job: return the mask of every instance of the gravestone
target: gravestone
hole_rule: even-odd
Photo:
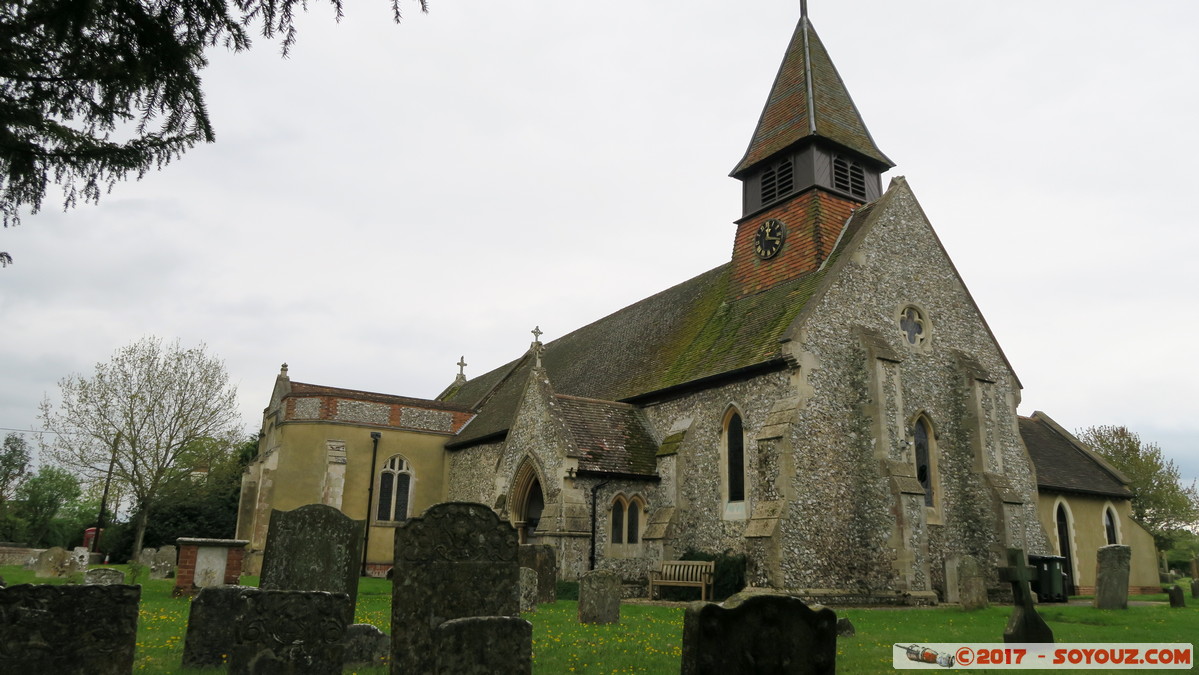
[[[186,668],[220,667],[227,664],[230,673],[341,673],[345,651],[344,636],[352,618],[344,595],[313,591],[271,591],[242,586],[204,587],[192,601],[185,638],[182,666]]]
[[[125,583],[125,575],[120,570],[109,568],[94,568],[89,570],[85,573],[84,580],[84,584],[105,585],[119,585]]]
[[[536,570],[526,567],[520,567],[520,610],[522,613],[536,610],[538,602],[538,578]]]
[[[229,652],[228,673],[232,675],[286,674],[291,675],[340,675],[343,671],[345,646],[343,639],[347,628],[352,620],[352,608],[345,594],[320,591],[292,591],[244,589],[238,595],[234,642]]]
[[[60,547],[52,547],[38,554],[34,568],[36,577],[41,578],[50,578],[66,576],[73,568],[73,562],[70,554]]]
[[[150,579],[165,579],[174,577],[177,555],[177,551],[175,545],[166,545],[157,550],[153,557],[150,567]]]
[[[288,511],[272,510],[261,568],[260,587],[264,589],[324,591],[347,594],[352,609],[356,604],[359,575],[361,569],[364,521],[351,519],[336,508],[323,504],[311,504]]]
[[[596,623],[601,624],[618,623],[620,619],[620,606],[622,586],[620,577],[614,572],[607,570],[592,570],[580,576],[578,606],[578,622],[583,623]]]
[[[1127,609],[1131,558],[1131,547],[1126,545],[1109,545],[1098,548],[1097,554],[1096,589],[1092,605],[1098,609]]]
[[[343,659],[343,667],[377,667],[385,665],[389,657],[390,649],[390,637],[372,624],[351,624],[346,630],[343,639],[344,650]]]
[[[686,608],[684,618],[681,673],[685,675],[720,675],[728,673],[765,673],[817,675],[833,674],[836,667],[837,616],[828,608],[813,610],[797,597],[767,593],[748,596],[743,601],[731,600],[723,606],[709,602],[692,602]]]
[[[71,555],[72,561],[73,571],[85,571],[89,568],[90,556],[89,550],[85,547],[75,547],[72,551]]]
[[[485,505],[470,503],[444,503],[432,506],[421,516],[408,519],[397,527],[395,535],[392,616],[392,647],[391,672],[395,675],[436,672],[440,649],[438,627],[449,620],[481,616],[494,617],[517,616],[519,612],[519,575],[517,531]],[[451,631],[455,639],[465,637]],[[458,649],[474,649],[459,644]]]
[[[856,629],[849,618],[845,617],[841,617],[837,619],[836,626],[836,635],[839,637],[851,637],[856,635]]]
[[[519,546],[519,566],[533,569],[537,572],[538,580],[538,604],[554,603],[557,599],[557,565],[555,549],[549,545],[533,545],[528,544]]]
[[[1023,549],[1007,549],[1007,558],[1009,567],[999,569],[1000,580],[1011,583],[1014,602],[1013,610],[1004,633],[1004,643],[1054,643],[1052,631],[1035,610],[1029,582],[1035,578],[1037,569],[1028,565]]]
[[[143,567],[150,569],[153,567],[155,556],[157,552],[157,549],[147,547],[142,549],[138,557],[137,563]]]
[[[21,585],[0,589],[0,673],[16,673],[68,675],[127,675],[132,671],[136,645],[140,587],[124,585],[40,585]]]
[[[440,675],[492,675],[497,674],[528,675],[532,672],[531,664],[532,624],[518,617],[497,616],[456,618],[445,622],[436,629],[438,645],[436,673]]]
[[[1199,580],[1199,558],[1191,559],[1190,566],[1190,575],[1193,580]]]
[[[1194,599],[1199,597],[1199,579],[1192,579],[1191,586],[1191,597]],[[0,577],[0,586],[2,586],[4,581]]]
[[[958,567],[958,574],[960,587],[959,599],[962,609],[967,610],[986,609],[989,605],[987,590],[987,577],[983,567],[975,556],[966,555],[961,557]]]
[[[1186,606],[1184,594],[1182,588],[1176,584],[1166,590],[1169,598],[1171,608],[1185,608]]]

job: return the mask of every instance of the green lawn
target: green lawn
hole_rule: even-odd
[[[683,612],[682,608],[624,604],[619,625],[580,625],[575,621],[576,602],[563,600],[524,615],[533,625],[534,674],[547,675],[562,673],[677,673],[679,669]],[[971,613],[948,607],[921,609],[842,609],[836,613],[853,621],[858,635],[839,639],[837,668],[840,673],[896,673],[892,668],[892,643],[1001,642],[1010,607],[996,607]],[[1043,605],[1040,612],[1054,630],[1057,642],[1176,642],[1193,643],[1199,635],[1199,601],[1188,598],[1187,609],[1172,610],[1166,605],[1132,607],[1125,611],[1098,611],[1085,606]],[[183,671],[180,666],[189,600],[170,596],[173,580],[144,580],[135,671],[151,673],[206,673],[213,671]],[[369,623],[389,632],[390,584],[385,580],[365,579],[360,583],[356,622]],[[0,567],[0,574],[10,583],[62,583],[66,580],[39,580],[20,567]],[[386,675],[387,668],[371,668],[348,672],[376,675]],[[1136,598],[1165,601],[1165,595]],[[242,582],[255,586],[257,579],[248,576]]]

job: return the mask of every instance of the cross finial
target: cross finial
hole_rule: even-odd
[[[459,375],[464,375],[464,369],[468,364],[464,361],[464,356],[465,355],[461,356],[459,362],[455,365],[458,365],[460,370]]]
[[[540,336],[544,333],[539,329],[539,326],[535,326],[535,328],[531,331],[534,336],[535,341],[539,341]]]

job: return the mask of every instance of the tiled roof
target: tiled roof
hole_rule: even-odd
[[[752,295],[729,301],[728,292],[730,267],[728,263],[623,309],[544,345],[541,358],[553,389],[560,394],[609,401],[629,401],[655,392],[757,366],[767,366],[782,357],[780,339],[824,279],[826,272],[864,222],[871,209],[861,207],[849,221],[838,246],[824,267]],[[528,352],[519,359],[474,379],[447,394],[450,401],[479,408],[479,414],[448,448],[466,446],[505,432],[514,416],[533,364]]]
[[[558,395],[559,410],[573,440],[580,470],[647,476],[655,475],[656,466],[655,455],[657,447],[639,410],[632,405]]]
[[[821,137],[868,157],[888,167],[895,164],[878,149],[822,43],[805,15],[797,26],[745,155],[730,175],[737,176],[754,165],[808,137]]]
[[[1131,498],[1132,494],[1119,474],[1071,434],[1063,429],[1044,414],[1038,411],[1031,417],[1019,417],[1019,427],[1022,437],[1036,468],[1039,489],[1127,498]]]
[[[339,398],[383,403],[398,404],[407,406],[450,411],[467,412],[471,410],[470,406],[448,401],[423,399],[341,388],[291,381],[289,396],[327,396]]]

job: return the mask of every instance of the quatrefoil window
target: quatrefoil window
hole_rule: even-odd
[[[902,311],[898,325],[910,345],[917,346],[923,344],[927,338],[928,332],[928,327],[926,319],[920,310],[913,306],[909,306]]]

